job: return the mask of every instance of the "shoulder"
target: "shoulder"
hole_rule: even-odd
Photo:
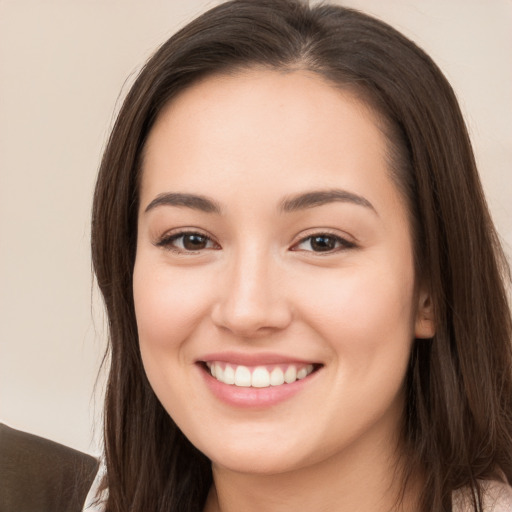
[[[41,512],[58,510],[62,512],[73,512],[81,509],[84,498],[97,470],[98,462],[94,457],[41,437],[17,430],[0,423],[0,482],[0,509],[35,511]]]
[[[512,512],[512,487],[505,483],[498,481],[479,481],[482,493],[483,508],[482,512]],[[473,509],[471,507],[472,499],[472,491],[469,489],[459,489],[453,493],[453,512],[466,512]]]

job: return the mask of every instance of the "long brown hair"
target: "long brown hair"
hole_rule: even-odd
[[[440,70],[420,48],[385,23],[350,9],[328,5],[312,7],[295,0],[234,0],[211,9],[171,37],[147,63],[124,101],[104,154],[95,191],[92,222],[92,249],[94,269],[108,312],[110,343],[110,370],[105,407],[105,451],[108,493],[107,512],[201,511],[212,480],[210,461],[190,444],[158,401],[145,375],[139,350],[132,291],[137,232],[138,188],[141,158],[146,139],[160,110],[178,93],[204,76],[250,67],[309,70],[360,96],[378,115],[388,140],[390,164],[396,181],[408,203],[413,230],[418,279],[428,284],[436,318],[436,335],[432,340],[415,340],[406,381],[407,404],[404,412],[403,443],[405,455],[402,479],[419,470],[425,475],[420,511],[451,511],[451,493],[464,486],[475,490],[474,511],[480,500],[479,482],[483,479],[512,479],[512,324],[506,289],[510,273],[484,199],[468,134],[454,94]]]

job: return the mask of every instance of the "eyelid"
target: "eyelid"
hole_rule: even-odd
[[[178,228],[167,231],[156,239],[153,243],[156,247],[161,247],[177,254],[194,255],[210,250],[216,250],[220,248],[220,246],[213,236],[199,228],[193,227],[186,227],[182,228]],[[191,234],[205,237],[210,242],[218,246],[214,248],[208,248],[197,250],[189,250],[177,248],[172,246],[172,242],[186,235],[191,235]]]
[[[317,255],[327,255],[358,247],[358,245],[353,236],[328,228],[316,228],[308,230],[297,235],[291,245],[289,250],[313,253]],[[185,254],[190,255],[202,253],[209,250],[217,250],[221,248],[219,244],[214,237],[202,229],[194,227],[184,227],[182,228],[177,228],[167,231],[153,242],[155,246],[167,249],[178,254]],[[341,246],[331,250],[323,251],[317,251],[301,249],[297,249],[297,246],[312,238],[322,236],[331,237],[341,244]],[[172,245],[173,242],[183,236],[192,234],[198,235],[206,238],[208,242],[213,244],[217,247],[211,247],[195,250],[181,249]]]
[[[334,254],[346,250],[360,247],[355,238],[345,233],[340,233],[339,231],[327,228],[316,228],[300,233],[294,240],[291,245],[290,250],[295,251],[301,250],[295,248],[302,243],[316,236],[326,236],[334,238],[342,244],[343,246],[329,251],[312,251],[302,250],[304,252],[312,253],[320,256],[325,255],[325,256]]]

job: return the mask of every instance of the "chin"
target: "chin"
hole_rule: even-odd
[[[237,452],[235,453],[225,452],[217,458],[211,459],[214,467],[222,468],[237,473],[259,475],[271,475],[280,474],[299,469],[301,466],[298,461],[283,457],[279,455],[267,453],[264,457],[261,452],[255,453],[243,453]]]
[[[247,437],[237,439],[227,435],[216,442],[207,442],[203,448],[199,443],[195,445],[212,461],[213,466],[239,473],[263,475],[281,474],[299,469],[316,462],[318,455],[312,447],[308,447],[304,441],[294,441],[288,438],[286,441],[279,439],[279,435],[259,435],[256,442]]]

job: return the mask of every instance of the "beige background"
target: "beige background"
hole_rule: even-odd
[[[0,0],[0,419],[12,425],[90,452],[98,453],[99,422],[102,390],[101,379],[94,396],[94,385],[105,342],[102,312],[91,278],[89,251],[89,219],[92,189],[101,152],[119,102],[119,91],[125,92],[140,64],[177,28],[214,3],[197,0]],[[512,0],[348,0],[343,3],[370,12],[393,24],[426,49],[444,70],[458,94],[470,128],[487,196],[498,228],[511,255],[512,239],[512,65]]]

